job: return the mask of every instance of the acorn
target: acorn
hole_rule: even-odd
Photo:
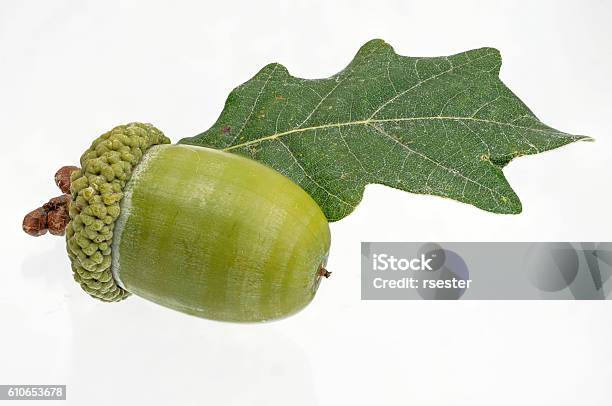
[[[311,196],[282,174],[251,159],[209,148],[171,144],[161,131],[149,124],[132,123],[119,126],[97,138],[80,158],[81,169],[73,168],[70,175],[69,223],[66,228],[67,249],[75,279],[90,296],[108,302],[121,301],[132,293],[161,305],[189,314],[209,319],[239,322],[260,322],[285,317],[302,309],[313,299],[321,279],[330,275],[324,268],[330,245],[330,233],[327,219]]]

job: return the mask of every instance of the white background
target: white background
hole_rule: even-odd
[[[69,405],[141,404],[160,405],[512,405],[516,404],[609,405],[612,376],[612,304],[608,302],[368,302],[360,300],[360,242],[381,240],[450,241],[611,240],[612,226],[610,101],[612,62],[612,6],[604,1],[447,1],[240,2],[58,1],[1,1],[0,9],[0,166],[3,182],[1,221],[0,314],[0,384],[68,384]],[[74,163],[93,138],[118,124],[134,121],[152,122],[174,140],[206,130],[219,114],[229,91],[272,61],[283,63],[293,75],[310,78],[327,77],[345,66],[364,42],[377,37],[385,39],[401,54],[415,56],[445,55],[487,45],[499,48],[504,59],[500,77],[545,123],[564,131],[595,136],[596,143],[577,143],[558,150],[513,161],[504,172],[524,203],[524,212],[517,216],[494,215],[450,200],[409,194],[379,186],[368,186],[362,203],[352,216],[332,225],[333,243],[329,267],[334,272],[310,306],[293,318],[262,325],[232,325],[189,317],[133,297],[119,304],[105,304],[89,299],[73,281],[62,238],[47,236],[35,239],[21,232],[22,215],[58,193],[51,177],[59,166]]]

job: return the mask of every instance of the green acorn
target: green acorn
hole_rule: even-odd
[[[172,145],[162,132],[149,124],[133,123],[117,127],[97,138],[80,159],[81,168],[71,173],[70,180],[69,222],[66,228],[67,249],[75,279],[88,294],[103,301],[120,301],[132,293],[175,310],[210,319],[243,322],[265,321],[287,316],[300,310],[312,300],[322,277],[330,275],[324,268],[330,245],[330,233],[327,221],[320,208],[307,193],[290,180],[274,170],[247,158],[203,147]]]

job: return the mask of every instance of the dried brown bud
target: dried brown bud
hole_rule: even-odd
[[[38,208],[27,214],[24,218],[22,226],[23,230],[28,234],[34,236],[39,236],[43,235],[48,231],[54,235],[63,235],[70,220],[68,210],[71,199],[70,191],[71,175],[75,171],[80,169],[75,166],[64,166],[57,171],[54,178],[57,186],[61,189],[64,194],[51,199],[41,207]]]
[[[63,235],[66,227],[70,220],[68,212],[68,208],[71,200],[71,195],[65,194],[51,199],[41,207],[27,214],[24,218],[22,228],[28,234],[34,236],[39,236],[43,235],[48,231],[54,235]]]
[[[47,212],[41,207],[34,210],[29,213],[24,217],[22,227],[24,231],[28,234],[32,236],[39,236],[44,235],[47,231]]]
[[[47,224],[49,232],[53,235],[59,236],[64,235],[65,230],[70,220],[67,208],[64,204],[64,206],[60,206],[53,210],[48,212],[47,217]]]
[[[79,168],[75,166],[64,166],[58,170],[55,175],[55,183],[60,189],[64,193],[70,193],[70,188],[71,180],[70,182],[71,174],[75,171],[79,169]]]
[[[71,200],[71,196],[68,194],[63,194],[63,195],[55,197],[51,199],[46,203],[42,206],[47,212],[49,212],[53,210],[55,210],[60,207],[67,207],[67,206]]]

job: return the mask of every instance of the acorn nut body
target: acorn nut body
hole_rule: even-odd
[[[111,252],[110,274],[113,280],[99,283],[115,284],[117,293],[112,293],[112,300],[123,299],[129,292],[178,311],[209,319],[242,322],[252,322],[276,319],[293,314],[308,304],[316,293],[330,245],[330,234],[327,220],[319,207],[307,193],[290,180],[267,166],[241,156],[202,147],[165,144],[164,140],[156,140],[144,152],[123,183],[118,215],[112,224],[110,244],[102,254]],[[98,287],[98,274],[105,275],[102,267],[96,268],[76,243],[77,225],[67,230],[68,250],[71,254],[75,276],[85,290]],[[76,200],[82,193],[77,181],[70,209],[74,222],[79,224]],[[89,293],[104,300],[114,288],[104,285],[103,290]],[[80,269],[82,264],[89,264],[88,269]]]
[[[162,145],[150,149],[136,169],[126,187],[114,235],[112,272],[119,284],[127,291],[174,309],[210,319],[234,321],[262,321],[286,316],[303,308],[314,297],[319,276],[318,271],[328,252],[330,240],[327,222],[320,209],[308,194],[288,179],[271,169],[246,158],[202,147]]]

